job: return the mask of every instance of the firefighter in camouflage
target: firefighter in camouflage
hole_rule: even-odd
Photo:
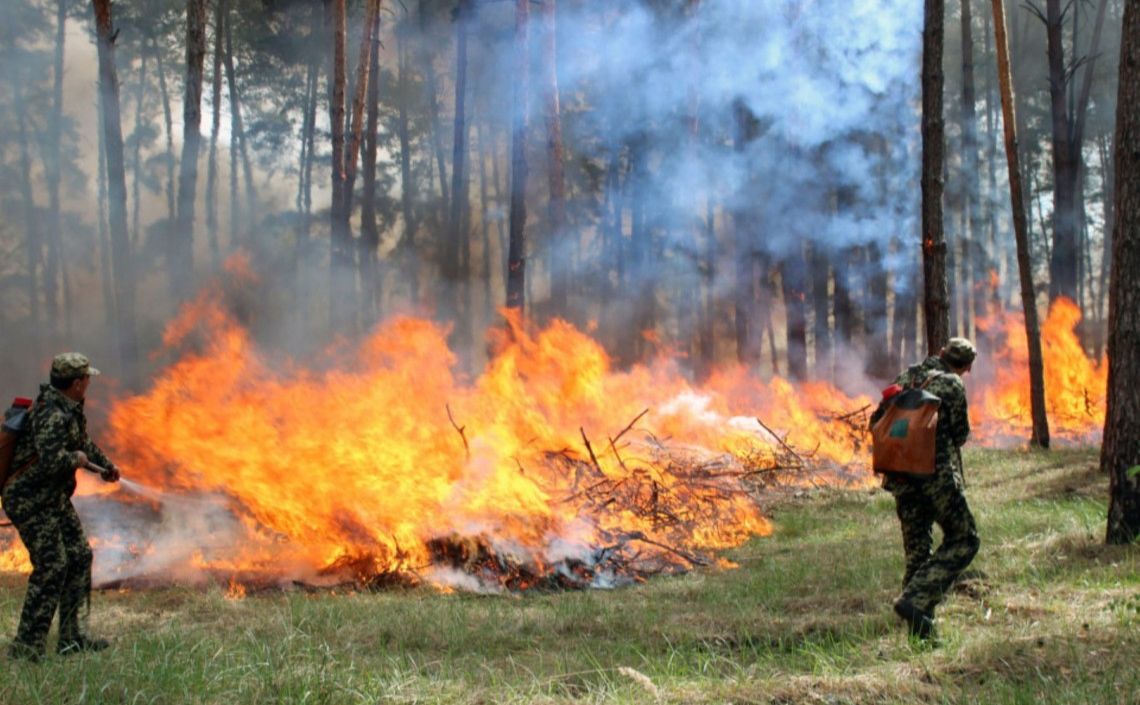
[[[969,434],[966,392],[961,376],[970,370],[977,353],[971,342],[963,338],[951,338],[939,353],[904,371],[895,381],[902,387],[920,385],[933,375],[923,389],[941,398],[936,435],[934,475],[920,477],[886,472],[882,486],[895,497],[897,513],[901,524],[906,563],[902,595],[895,601],[894,610],[907,624],[911,635],[926,641],[934,640],[934,612],[947,590],[976,555],[980,544],[974,518],[966,501],[960,449]],[[942,528],[943,542],[932,555],[934,522]],[[881,406],[870,419],[873,425],[885,409]]]
[[[62,654],[101,650],[109,646],[106,640],[89,638],[80,628],[80,608],[90,600],[92,553],[71,498],[76,488],[76,470],[94,462],[103,467],[102,479],[111,483],[119,479],[119,471],[87,435],[83,401],[92,376],[100,374],[82,353],[63,353],[53,359],[49,384],[41,385],[40,393],[25,422],[24,430],[16,444],[12,465],[16,471],[1,491],[3,508],[17,530],[29,554],[32,569],[16,636],[9,652],[12,658],[36,661],[44,656],[46,640],[55,612],[59,612],[58,652]]]

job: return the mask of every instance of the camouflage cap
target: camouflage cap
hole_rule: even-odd
[[[965,367],[973,362],[977,356],[977,351],[973,344],[967,338],[955,337],[949,339],[942,351],[942,356],[944,360],[955,367]]]
[[[51,369],[51,376],[63,379],[72,379],[87,376],[94,376],[99,375],[100,371],[92,366],[86,356],[77,352],[68,352],[59,354],[53,358]]]

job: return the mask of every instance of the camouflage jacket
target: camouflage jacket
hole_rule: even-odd
[[[951,472],[960,476],[962,470],[959,449],[966,441],[970,433],[966,392],[964,384],[960,376],[950,371],[950,367],[939,356],[930,356],[920,364],[911,366],[896,378],[895,383],[905,387],[923,383],[932,372],[942,372],[923,388],[941,399],[936,435],[935,452],[936,473]],[[871,423],[876,422],[885,410],[885,405],[881,404],[871,417]]]
[[[11,480],[3,491],[3,507],[10,518],[17,519],[29,516],[43,509],[57,506],[73,494],[76,488],[77,451],[83,451],[90,461],[111,469],[113,464],[87,435],[87,424],[82,401],[73,401],[51,386],[43,384],[14,450],[13,468],[21,468],[35,459],[19,476]]]

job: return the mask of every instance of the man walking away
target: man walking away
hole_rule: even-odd
[[[976,555],[980,544],[974,519],[966,501],[960,448],[969,436],[967,400],[962,376],[971,370],[977,352],[971,342],[963,338],[951,338],[940,352],[905,370],[895,381],[903,388],[919,386],[941,399],[936,429],[934,474],[922,476],[891,472],[884,473],[883,487],[895,497],[897,513],[901,525],[906,562],[902,595],[894,602],[894,610],[907,624],[911,635],[927,642],[935,640],[934,614],[946,591]],[[933,526],[936,522],[943,531],[943,542],[932,555]],[[871,417],[872,425],[883,415],[886,405],[884,401]]]
[[[119,480],[119,470],[87,435],[87,424],[83,409],[85,396],[92,377],[100,374],[82,353],[63,353],[53,358],[49,384],[43,384],[26,421],[25,430],[16,443],[11,467],[16,469],[0,493],[4,508],[29,553],[32,569],[16,636],[10,648],[11,658],[38,661],[44,656],[47,635],[56,611],[59,615],[58,653],[66,654],[107,649],[107,641],[86,636],[80,628],[80,607],[90,601],[92,553],[71,498],[76,488],[76,470],[93,462],[103,467],[102,479],[110,483]]]

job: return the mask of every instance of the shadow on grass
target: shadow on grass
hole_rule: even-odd
[[[1037,499],[1047,500],[1088,499],[1107,501],[1108,491],[1108,477],[1101,472],[1099,466],[1082,460],[1081,465],[1073,468],[1068,472],[1050,477],[1035,485],[1035,490],[1030,496]],[[1066,467],[1065,462],[1052,467]]]

